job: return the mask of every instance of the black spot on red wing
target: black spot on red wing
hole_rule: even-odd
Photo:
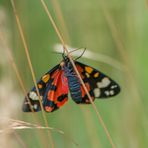
[[[62,101],[66,98],[67,98],[67,94],[63,94],[56,99],[61,102]]]

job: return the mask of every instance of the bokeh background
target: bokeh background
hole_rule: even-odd
[[[132,0],[128,1],[110,0],[111,1],[103,0],[80,0],[45,0],[47,6],[66,43],[74,48],[84,47],[88,48],[93,53],[97,55],[90,59],[82,57],[79,61],[88,64],[105,73],[115,80],[120,84],[122,90],[119,95],[110,99],[94,100],[97,107],[111,136],[114,143],[117,148],[148,148],[148,97],[147,93],[148,83],[148,68],[147,70],[148,61],[148,2],[143,0]],[[25,93],[24,94],[14,71],[14,65],[16,65],[21,77],[24,86],[27,91],[34,85],[25,52],[16,22],[11,3],[9,0],[0,0],[0,112],[1,116],[0,122],[5,124],[0,125],[2,130],[2,128],[6,128],[10,125],[2,118],[15,119],[45,126],[41,111],[35,114],[31,113],[23,113],[21,109]],[[62,130],[64,134],[55,131],[51,131],[51,135],[54,142],[54,148],[73,148],[77,147],[84,148],[110,148],[112,147],[97,117],[92,105],[76,105],[69,96],[69,102],[59,110],[53,113],[45,113],[49,127],[53,127]],[[38,78],[62,60],[61,55],[53,53],[54,45],[60,42],[49,19],[42,5],[40,0],[33,1],[27,0],[23,1],[15,0],[16,9],[23,29],[35,75],[37,80]],[[2,132],[0,136],[0,141],[3,148],[11,147],[18,148],[22,147],[37,148],[52,147],[48,135],[47,130],[31,129],[21,129],[10,132]],[[112,62],[108,62],[110,57],[118,63],[118,67]],[[102,62],[103,58],[106,63]],[[74,141],[78,144],[77,146]]]

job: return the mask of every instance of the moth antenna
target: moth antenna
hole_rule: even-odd
[[[64,53],[52,51],[52,53],[57,54],[62,54]]]
[[[77,60],[82,57],[86,50],[86,49],[85,47],[81,55],[75,59],[73,60]]]
[[[69,52],[70,53],[74,52],[80,49],[82,49],[82,47],[78,48],[77,48]]]

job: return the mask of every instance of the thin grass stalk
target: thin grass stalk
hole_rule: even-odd
[[[127,85],[127,90],[130,90],[132,98],[134,99],[134,103],[132,104],[135,104],[133,111],[135,114],[135,109],[139,114],[139,110],[142,110],[144,114],[145,113],[142,102],[141,100],[142,100],[139,92],[139,88],[135,78],[134,78],[133,74],[132,74],[134,70],[133,71],[129,55],[126,51],[124,43],[120,33],[118,30],[116,25],[112,17],[110,12],[107,10],[105,1],[101,0],[99,1],[102,9],[102,11],[110,29],[111,33],[112,36],[117,47],[117,51],[118,51],[123,61],[125,66],[126,66],[125,73],[125,79],[127,83],[127,84],[131,84],[129,85]],[[129,138],[132,139],[130,138],[136,135],[134,134],[132,134],[132,136],[130,132]],[[132,126],[136,125],[134,124],[136,123],[132,123]],[[135,116],[133,113],[131,116]],[[135,90],[134,91],[134,92],[131,91]],[[126,106],[127,108],[127,103]],[[126,95],[125,97],[127,97]],[[131,118],[130,116],[129,118]],[[129,105],[129,102],[128,103]],[[131,110],[131,107],[130,108]],[[127,109],[126,110],[127,112]],[[128,131],[129,133],[129,130]]]
[[[25,130],[23,129],[33,130],[37,129],[38,130],[48,130],[59,133],[59,134],[64,136],[65,137],[69,140],[77,147],[79,146],[78,143],[72,138],[68,136],[70,135],[66,135],[62,130],[52,127],[48,127],[40,126],[40,125],[27,122],[20,120],[5,118],[0,118],[0,120],[5,120],[3,119],[7,120],[8,124],[8,126],[2,129],[0,129],[0,134],[5,134],[12,133],[16,134],[16,139],[17,137],[21,144],[24,141],[20,141],[22,140],[19,136],[18,138],[18,134],[15,132],[18,130]],[[45,147],[46,147],[50,148],[46,145]],[[25,146],[25,143],[24,144]],[[42,146],[43,148],[43,145]]]
[[[98,139],[98,134],[96,130],[93,134],[93,140],[92,137],[92,129],[94,126],[93,118],[92,113],[90,110],[91,109],[84,111],[84,109],[81,105],[80,107],[82,111],[84,120],[86,121],[85,124],[87,130],[84,132],[87,132],[87,135],[90,137],[88,139],[90,140],[91,146],[89,147],[94,148],[96,147],[96,144],[98,148],[102,147],[101,142],[100,144],[101,140],[102,139]]]
[[[58,4],[57,0],[51,0],[51,2],[55,10],[55,12],[59,22],[60,22],[62,29],[63,29],[64,37],[66,36],[66,43],[69,43],[70,45],[70,40],[68,31],[67,30],[63,16],[59,3]],[[84,111],[80,106],[82,113],[83,111],[84,118],[85,116],[86,123],[89,123],[87,124],[86,125],[88,130],[88,126],[90,125],[90,119],[89,121],[86,117],[87,114],[88,116],[88,112],[90,113],[89,111],[85,112]],[[58,46],[55,50],[57,49],[57,53],[58,52],[62,52],[63,48],[62,44],[58,44],[57,47],[58,45],[61,46],[61,50],[59,51],[59,47]],[[69,52],[69,53],[73,52],[77,50],[76,48],[68,47],[66,44],[67,48],[73,49]],[[91,142],[93,148],[96,144],[96,142],[94,142],[94,139],[93,142]],[[97,58],[98,54],[97,57],[95,52],[95,54],[91,53],[91,55],[93,54],[92,58],[93,57],[96,56]],[[97,141],[99,140],[95,140],[99,143],[98,145],[100,145],[100,142]],[[87,52],[91,52],[89,51],[87,50]],[[78,54],[77,56],[79,56]],[[91,116],[90,114],[89,116]],[[90,56],[90,53],[89,54]],[[112,60],[113,62],[113,59]]]
[[[60,23],[61,27],[63,30],[64,35],[66,42],[66,43],[70,44],[70,39],[69,34],[67,30],[66,26],[62,13],[62,11],[59,4],[57,0],[51,0],[51,2],[55,10],[55,12],[57,19]]]
[[[16,131],[13,131],[14,134],[20,144],[22,148],[27,148],[27,146],[21,138],[17,133]]]
[[[107,22],[110,28],[111,32],[111,33],[118,48],[116,49],[118,50],[120,54],[123,59],[127,59],[127,56],[124,51],[124,46],[121,39],[121,35],[120,37],[116,26],[108,10],[107,10],[105,5],[106,5],[104,1],[102,0],[100,0],[100,4],[101,4],[102,11]]]
[[[97,117],[104,130],[109,141],[112,147],[113,148],[115,148],[115,146],[108,130],[103,120],[103,119],[100,114],[99,111],[98,111],[96,106],[92,100],[90,95],[80,75],[76,67],[71,55],[69,53],[63,38],[53,19],[49,11],[47,6],[44,1],[45,0],[40,0],[42,4],[44,9],[48,16],[50,21],[52,24],[54,29],[57,34],[57,35],[63,46],[64,51],[67,53],[68,58],[69,58],[72,65],[76,73],[79,78],[80,82],[82,85],[92,105],[94,110],[95,110]]]
[[[36,80],[35,74],[33,69],[29,53],[26,41],[24,35],[22,27],[17,13],[14,1],[12,0],[10,0],[12,5],[13,10],[16,20],[19,31],[23,44],[23,47],[24,45],[26,55],[30,70],[31,70],[31,74],[32,74],[33,81],[35,85],[36,90],[39,97],[39,101],[41,108],[42,116],[44,120],[46,128],[47,126],[48,128],[48,122],[44,112],[44,109],[42,104],[41,99],[37,85]],[[52,148],[54,148],[54,144],[50,131],[48,131],[48,136],[52,146]]]
[[[22,79],[18,69],[16,65],[15,61],[13,57],[13,55],[10,48],[8,47],[7,46],[7,45],[3,37],[3,35],[1,31],[0,33],[0,39],[2,42],[4,47],[6,47],[5,49],[7,53],[9,60],[11,66],[12,64],[12,67],[16,75],[16,79],[17,78],[20,85],[23,91],[24,95],[26,95],[27,99],[28,99],[29,102],[30,102],[30,101],[27,95],[25,94],[27,94],[27,92],[25,88],[24,83]],[[29,104],[31,111],[34,113],[30,115],[32,115],[32,120],[33,118],[35,122],[38,123],[39,119],[37,115],[38,114],[34,114],[35,113],[33,108],[31,107],[31,103],[30,103]],[[41,139],[42,145],[46,145],[44,144],[45,142],[47,146],[48,144],[45,140],[47,139],[43,137],[41,131],[39,131],[40,135],[39,133]]]
[[[131,71],[132,67],[131,69],[131,64],[129,56],[126,52],[123,42],[123,41],[119,32],[117,29],[117,28],[114,21],[113,20],[113,19],[109,12],[106,8],[106,5],[104,1],[102,0],[100,0],[101,7],[104,14],[104,18],[105,17],[111,31],[112,36],[117,47],[117,49],[119,53],[120,54],[122,59],[125,64],[124,64],[126,67],[125,71],[126,75],[126,78],[130,79],[126,81],[130,82],[128,81],[130,81],[133,88],[135,88],[136,95],[137,97],[136,96],[137,100],[135,101],[138,101],[138,105],[139,103],[141,104],[140,96],[138,88],[133,76],[131,74],[132,72]]]
[[[27,99],[28,99],[30,108],[31,108],[31,111],[34,112],[34,110],[31,106],[31,103],[27,95],[26,96],[27,92],[25,88],[24,83],[21,77],[18,69],[15,62],[10,48],[7,47],[7,43],[6,45],[4,38],[3,40],[3,35],[1,31],[0,33],[0,39],[6,48],[7,56],[8,54],[9,61],[13,68],[16,74],[16,76],[24,93],[25,94]]]
[[[3,38],[2,39],[2,35],[0,31],[0,39],[4,44],[4,45],[6,48],[7,53],[9,60],[10,64],[11,64],[14,71],[16,75],[16,79],[17,78],[22,90],[23,90],[24,95],[26,95],[27,98],[29,97],[25,94],[27,94],[27,92],[25,88],[24,83],[21,77],[18,69],[15,62],[10,48],[6,47],[6,45]],[[32,120],[33,118],[35,122],[38,123],[39,119],[37,115],[38,114],[33,114],[35,113],[33,107],[32,109],[30,102],[29,104],[29,105],[31,109],[31,111],[34,113],[30,115],[32,115]],[[41,139],[42,145],[46,145],[43,143],[45,142],[47,146],[47,142],[46,142],[44,137],[42,135],[41,131],[39,131],[40,135],[39,133]],[[29,102],[31,101],[28,99]]]

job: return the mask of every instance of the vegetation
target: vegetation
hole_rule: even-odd
[[[59,110],[53,113],[44,113],[50,127],[62,130],[62,134],[54,130],[40,129],[38,128],[29,129],[23,128],[1,134],[2,145],[4,148],[9,146],[17,148],[22,147],[37,148],[52,147],[51,138],[55,148],[73,148],[77,147],[84,148],[109,148],[114,147],[109,140],[112,140],[116,148],[144,148],[148,147],[148,120],[147,116],[148,112],[147,106],[148,102],[146,90],[148,87],[148,73],[147,64],[148,46],[147,42],[148,34],[148,30],[147,26],[148,22],[148,9],[146,1],[119,1],[115,0],[107,1],[100,0],[70,1],[66,0],[62,1],[54,0],[46,1],[46,5],[63,37],[66,44],[74,48],[85,47],[97,56],[91,58],[86,56],[82,57],[79,60],[98,69],[111,77],[121,85],[121,93],[117,96],[110,99],[95,100],[95,104],[112,138],[108,138],[105,131],[96,114],[92,105],[76,105],[69,96],[69,102]],[[21,108],[25,94],[19,82],[19,78],[16,74],[16,67],[21,77],[24,88],[28,91],[34,85],[28,62],[16,20],[11,1],[1,0],[0,5],[0,96],[0,102],[1,120],[2,127],[8,127],[8,121],[3,118],[16,119],[44,127],[46,126],[42,112],[34,113],[22,113]],[[24,0],[26,1],[15,0],[15,4],[17,12],[24,34],[36,79],[46,72],[62,60],[62,56],[53,53],[54,45],[60,42],[52,24],[45,11],[42,4],[42,0],[34,1]]]

